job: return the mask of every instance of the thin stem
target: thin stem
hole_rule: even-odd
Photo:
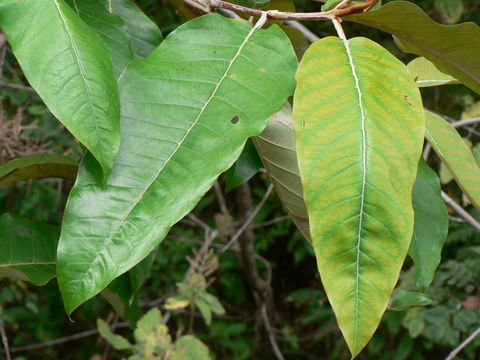
[[[265,193],[263,197],[258,205],[241,227],[232,237],[230,241],[220,250],[220,253],[224,253],[226,251],[233,245],[234,245],[242,234],[249,226],[255,217],[263,206],[273,190],[273,186],[271,183],[270,185]]]
[[[453,360],[458,354],[461,350],[471,342],[479,335],[480,335],[480,327],[479,327],[464,341],[449,354],[445,359],[446,360]]]
[[[345,41],[347,41],[347,39],[342,26],[340,22],[335,18],[333,18],[332,21],[339,37],[341,39]]]
[[[442,190],[441,195],[444,201],[461,217],[477,231],[480,231],[480,223],[458,204],[444,192]]]
[[[261,313],[264,324],[266,330],[273,350],[278,360],[284,360],[284,358],[276,341],[275,335],[272,327],[269,320],[267,312],[267,308],[265,304],[263,304],[261,308]]]
[[[476,124],[480,122],[480,117],[475,117],[477,118],[466,119],[457,121],[451,124],[456,128],[460,127],[473,124]]]
[[[0,314],[0,330],[2,341],[4,348],[6,359],[7,360],[11,360],[10,351],[8,343],[8,339],[6,333],[4,325],[3,317]]]
[[[276,10],[271,10],[267,11],[267,17],[270,19],[285,20],[330,20],[343,17],[348,15],[367,11],[373,7],[379,0],[368,0],[363,3],[350,6],[351,0],[342,0],[334,9],[322,12],[312,12],[308,13],[294,12],[284,12]],[[264,11],[231,3],[221,0],[210,0],[208,4],[206,4],[200,0],[189,0],[192,2],[200,9],[211,8],[221,8],[243,13],[254,16],[261,16]]]

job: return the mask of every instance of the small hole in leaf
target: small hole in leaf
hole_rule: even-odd
[[[236,116],[232,117],[231,122],[233,124],[237,124],[239,121],[239,117],[238,115],[234,115]]]

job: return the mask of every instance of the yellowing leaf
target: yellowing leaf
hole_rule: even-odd
[[[356,38],[348,41],[330,37],[315,42],[304,56],[297,74],[297,86],[294,102],[294,118],[300,174],[302,179],[304,196],[310,221],[312,240],[322,281],[342,332],[354,357],[361,351],[374,333],[387,306],[409,246],[413,229],[412,190],[424,138],[424,117],[420,95],[405,65],[376,43],[364,38]]]
[[[438,70],[433,63],[426,59],[422,57],[418,57],[410,62],[407,66],[415,81],[418,87],[427,87],[436,86],[455,83],[460,83],[455,78]]]
[[[435,151],[444,163],[464,193],[476,208],[480,210],[480,170],[471,151],[463,140],[453,126],[439,116],[430,112],[426,112],[426,136]]]

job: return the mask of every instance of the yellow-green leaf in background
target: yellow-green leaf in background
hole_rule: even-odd
[[[305,54],[297,73],[297,87],[294,100],[294,120],[300,173],[309,217],[312,240],[322,281],[337,318],[341,330],[354,357],[362,350],[374,333],[386,308],[408,250],[413,230],[412,190],[424,138],[424,116],[420,94],[405,65],[379,45],[365,38],[356,38],[346,41],[331,36],[315,42]]]
[[[480,170],[471,151],[453,126],[439,116],[427,111],[426,114],[426,136],[428,140],[437,154],[453,176],[459,186],[467,197],[477,209],[480,209]]]
[[[427,58],[419,57],[410,62],[407,66],[418,87],[427,87],[436,86],[455,83],[460,83],[455,78],[438,70],[433,63],[426,59]]]

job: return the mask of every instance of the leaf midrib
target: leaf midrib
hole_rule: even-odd
[[[144,190],[137,198],[126,214],[115,228],[106,239],[103,247],[99,250],[87,269],[77,283],[82,283],[84,278],[91,270],[93,265],[98,260],[99,256],[107,247],[112,240],[114,236],[121,227],[125,221],[143,198],[145,194],[160,175],[163,170],[177,152],[200,119],[210,102],[215,96],[219,88],[227,76],[234,63],[241,53],[243,49],[257,28],[253,27],[247,35],[234,56],[230,62],[222,76],[219,80],[215,88],[207,100],[192,124],[188,129],[168,158],[164,161],[163,165],[148,183]],[[73,298],[73,295],[70,299],[68,308],[71,312],[72,309],[70,309]]]
[[[362,177],[362,184],[360,201],[359,220],[356,251],[356,268],[355,291],[355,319],[354,350],[356,351],[357,347],[359,315],[359,290],[360,268],[360,259],[364,209],[367,167],[366,164],[366,145],[365,112],[363,104],[363,95],[359,83],[359,79],[350,48],[348,40],[344,39],[343,41],[347,54],[350,66],[355,83],[355,88],[357,93],[361,115],[361,133],[362,151],[361,155]]]
[[[90,111],[93,117],[93,121],[98,141],[98,145],[100,149],[100,152],[103,162],[102,166],[106,172],[105,166],[107,166],[105,159],[104,151],[98,127],[96,111],[95,111],[92,100],[91,91],[86,79],[85,71],[80,61],[79,52],[76,46],[76,44],[71,34],[71,30],[69,27],[66,19],[58,4],[58,0],[53,0],[57,11],[64,25],[65,30],[68,37],[75,56],[74,57],[81,75],[81,78],[84,85],[85,91],[87,95]],[[76,8],[76,2],[74,2],[75,6]]]

